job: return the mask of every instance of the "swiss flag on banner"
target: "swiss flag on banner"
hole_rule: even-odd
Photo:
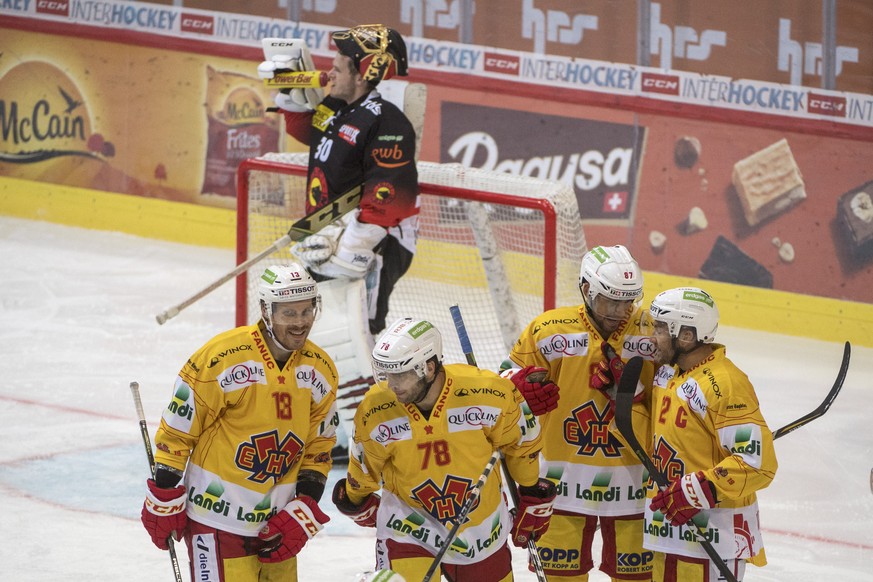
[[[626,209],[628,198],[628,191],[623,191],[617,192],[613,191],[604,193],[602,212],[607,213],[623,213]]]

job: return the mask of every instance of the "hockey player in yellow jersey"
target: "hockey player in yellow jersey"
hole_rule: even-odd
[[[407,318],[394,321],[374,344],[373,366],[376,382],[357,409],[347,478],[337,482],[332,498],[338,509],[361,526],[377,528],[376,569],[391,569],[409,581],[423,579],[443,544],[469,494],[496,448],[503,452],[509,472],[517,482],[521,500],[518,515],[513,521],[503,500],[500,471],[492,472],[442,560],[442,572],[449,580],[512,581],[511,560],[507,537],[521,547],[547,530],[555,491],[554,484],[538,477],[541,440],[539,422],[523,405],[525,401],[510,382],[489,371],[465,364],[442,364],[442,341],[439,331],[426,321]]]
[[[150,479],[141,518],[155,545],[166,550],[169,535],[187,542],[193,580],[232,582],[296,582],[296,555],[329,519],[318,507],[331,465],[330,452],[335,444],[337,372],[328,354],[306,339],[321,306],[316,284],[303,267],[295,264],[267,267],[258,283],[262,318],[257,324],[236,328],[212,338],[189,358],[176,379],[172,400],[164,412],[156,436],[156,469],[154,479]]]
[[[720,315],[712,297],[700,288],[677,288],[662,292],[651,302],[650,311],[656,362],[662,364],[658,369],[652,395],[652,416],[654,431],[653,462],[672,483],[662,492],[653,487],[648,490],[649,503],[645,515],[644,546],[655,552],[654,580],[666,582],[701,582],[720,579],[718,571],[686,525],[691,519],[709,533],[711,543],[739,581],[743,579],[746,561],[762,566],[766,563],[761,534],[756,492],[770,485],[777,469],[772,435],[762,415],[755,391],[747,376],[727,358],[725,346],[714,343]]]
[[[638,354],[651,361],[652,342],[640,329],[643,277],[637,263],[624,246],[593,247],[582,259],[579,283],[583,304],[550,310],[535,318],[522,333],[511,352],[501,375],[511,378],[543,425],[543,475],[559,483],[550,529],[537,545],[548,580],[584,582],[593,566],[592,545],[598,526],[603,543],[599,568],[614,580],[650,580],[652,553],[642,548],[644,496],[644,469],[637,458],[610,429],[614,415],[614,396],[624,361]],[[650,361],[644,368],[634,405],[634,426],[642,443],[650,441],[650,425],[645,386],[651,385],[653,367]]]

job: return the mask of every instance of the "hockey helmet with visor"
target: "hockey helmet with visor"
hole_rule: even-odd
[[[598,246],[591,249],[583,256],[579,278],[579,287],[586,305],[595,315],[611,319],[627,317],[643,297],[643,279],[639,265],[623,245],[609,247]],[[584,287],[586,281],[588,285],[587,293]]]
[[[666,330],[672,338],[677,339],[684,326],[695,330],[698,341],[702,343],[712,343],[715,339],[719,318],[719,312],[712,297],[704,290],[694,287],[682,287],[667,290],[662,292],[655,297],[651,303],[648,316],[654,327],[659,323],[666,325]]]
[[[435,357],[441,363],[443,358],[441,334],[430,322],[407,317],[394,321],[376,341],[372,354],[372,368],[376,382],[386,382],[389,374],[401,374],[414,370],[419,379],[426,379],[426,362]]]
[[[316,282],[302,266],[296,263],[291,263],[287,265],[271,265],[265,269],[258,282],[258,295],[262,310],[262,316],[268,331],[272,334],[273,330],[275,308],[276,304],[310,301],[312,310],[312,321],[317,318],[321,305],[321,298],[318,291]]]

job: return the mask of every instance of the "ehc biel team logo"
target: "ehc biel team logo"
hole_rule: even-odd
[[[429,479],[412,490],[412,497],[419,501],[422,507],[432,516],[442,524],[446,524],[450,521],[454,522],[467,498],[468,492],[472,487],[472,483],[470,479],[447,475],[442,486],[437,485],[433,480]],[[477,497],[472,506],[468,515],[478,506],[479,498]]]
[[[277,430],[267,432],[253,436],[249,442],[240,444],[236,453],[235,462],[238,467],[251,474],[246,479],[259,483],[264,483],[271,479],[277,482],[286,474],[297,461],[303,449],[303,442],[290,430],[280,443]]]
[[[654,446],[653,459],[654,464],[665,477],[671,482],[675,481],[685,474],[685,467],[683,462],[678,457],[677,451],[660,436]]]
[[[567,443],[580,447],[576,454],[590,456],[600,453],[607,457],[615,457],[620,456],[622,446],[619,440],[611,434],[608,428],[613,415],[610,409],[600,411],[593,402],[589,401],[573,410],[570,417],[564,421],[564,438]]]

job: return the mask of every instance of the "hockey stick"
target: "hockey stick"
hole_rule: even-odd
[[[791,432],[820,417],[825,414],[839,393],[844,382],[850,362],[851,350],[850,342],[846,341],[842,358],[841,366],[831,389],[822,402],[817,408],[800,418],[780,428],[773,433],[774,440]],[[871,487],[873,487],[873,476],[871,476]]]
[[[154,478],[155,462],[147,425],[141,401],[138,382],[134,381],[130,383],[130,387],[139,420],[140,429],[149,464],[150,472]],[[176,582],[183,582],[181,573],[172,535],[167,538],[168,549]]]
[[[472,346],[458,305],[452,305],[450,310],[462,350],[469,365],[478,366],[473,351]],[[542,582],[546,581],[543,565],[534,539],[529,538],[527,545],[528,550],[538,581]],[[514,511],[517,513],[520,502],[516,483],[510,474],[504,460],[501,464],[502,472],[511,498],[515,507]]]
[[[633,452],[644,466],[650,477],[662,491],[669,486],[669,482],[664,474],[658,470],[646,451],[640,444],[633,431],[631,413],[631,409],[635,392],[644,361],[640,356],[633,356],[624,366],[615,399],[615,420],[616,426]],[[702,547],[727,582],[737,582],[736,578],[708,539],[704,530],[692,520],[687,522],[694,527],[697,538]]]
[[[632,430],[630,413],[633,396],[642,366],[642,359],[634,356],[625,366],[619,386],[616,398],[616,411],[615,418],[617,428],[658,485],[662,489],[668,485],[666,477],[658,471],[645,451],[640,446]],[[775,440],[795,430],[824,415],[836,398],[842,387],[849,367],[851,352],[850,342],[846,341],[844,347],[841,365],[836,378],[832,387],[820,405],[814,410],[800,418],[780,428],[773,433],[773,439]],[[709,556],[716,564],[721,572],[727,576],[720,566],[725,564],[714,557],[715,550],[705,539],[701,539],[701,543]],[[873,489],[873,471],[871,471],[871,489]],[[702,533],[698,526],[698,537]],[[630,371],[630,376],[626,375]]]
[[[228,281],[248,270],[251,266],[294,242],[304,238],[319,231],[323,228],[346,214],[358,206],[362,195],[363,185],[358,185],[349,190],[325,206],[316,210],[295,222],[286,234],[256,256],[245,261],[200,291],[179,304],[169,308],[156,316],[157,323],[162,324],[179,314],[181,311],[213,291]]]
[[[422,582],[429,582],[436,571],[439,567],[443,557],[456,537],[459,528],[465,520],[475,501],[477,500],[486,481],[499,459],[499,453],[495,450],[485,467],[477,482],[469,492],[466,500],[459,513],[455,522],[449,531],[444,543],[438,552],[425,575]]]

